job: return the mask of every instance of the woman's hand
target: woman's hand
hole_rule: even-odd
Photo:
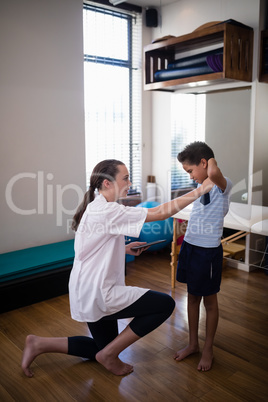
[[[140,246],[144,244],[145,246],[146,242],[133,242],[131,243],[130,243],[125,246],[126,251],[126,255],[127,254],[135,256],[138,256],[144,251],[148,249],[150,247],[146,247],[146,246],[140,249],[133,250],[132,248],[136,246]]]
[[[202,184],[199,188],[201,192],[201,196],[202,195],[207,193],[213,188],[214,184],[211,180],[212,179],[208,178],[204,180]]]

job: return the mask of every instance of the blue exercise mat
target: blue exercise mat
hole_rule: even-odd
[[[182,78],[186,78],[186,77],[202,75],[212,73],[214,72],[212,68],[207,65],[202,66],[187,68],[171,69],[161,70],[157,71],[154,75],[156,81],[163,81]]]
[[[221,47],[219,48],[205,52],[179,59],[174,60],[174,62],[168,64],[168,69],[196,67],[200,67],[208,65],[207,64],[207,57],[211,55],[219,54],[223,54],[223,48]]]

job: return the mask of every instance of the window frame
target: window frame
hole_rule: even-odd
[[[133,129],[134,121],[136,118],[136,112],[134,117],[133,92],[138,90],[135,87],[133,91],[133,85],[139,86],[140,95],[139,93],[140,102],[141,104],[141,85],[134,82],[133,71],[140,69],[140,76],[139,80],[141,84],[142,75],[141,68],[142,63],[141,56],[142,52],[140,52],[140,64],[138,68],[133,63],[133,25],[137,18],[137,14],[132,12],[120,10],[116,10],[115,7],[103,6],[97,3],[95,4],[91,2],[87,2],[83,4],[83,11],[87,10],[125,19],[127,22],[127,33],[128,37],[127,42],[127,48],[128,50],[126,59],[121,59],[84,53],[84,63],[93,63],[102,64],[119,67],[127,68],[129,73],[129,86],[128,90],[129,106],[128,116],[129,126],[129,153],[129,165],[128,167],[130,175],[130,180],[133,184],[128,194],[140,193],[142,188],[141,159],[142,144],[141,141],[141,109],[139,113],[140,116],[138,125],[140,126],[140,137],[137,141],[137,134],[133,133],[133,131],[138,131]],[[88,184],[91,172],[87,172],[87,182]],[[139,168],[136,162],[137,152],[140,166]],[[115,156],[113,157],[116,159],[120,159]],[[86,118],[86,109],[85,111],[85,120]]]

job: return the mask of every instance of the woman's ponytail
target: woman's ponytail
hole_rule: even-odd
[[[95,196],[95,189],[100,190],[104,179],[111,181],[115,180],[116,175],[118,172],[118,165],[125,165],[121,161],[110,159],[101,162],[96,165],[91,175],[90,179],[90,183],[89,190],[85,193],[84,198],[82,202],[79,206],[73,218],[72,225],[72,230],[77,231],[79,224],[88,204],[94,200]]]
[[[94,189],[93,192],[91,188],[89,188],[89,190],[85,193],[84,198],[82,202],[79,206],[73,218],[72,225],[72,230],[76,231],[78,227],[82,217],[86,209],[88,204],[94,199]]]

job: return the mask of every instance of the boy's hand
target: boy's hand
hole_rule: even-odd
[[[221,170],[219,168],[215,159],[214,158],[210,158],[208,161],[207,173],[209,178],[213,181],[213,183],[223,191],[225,190],[227,184],[226,180],[222,174]]]

